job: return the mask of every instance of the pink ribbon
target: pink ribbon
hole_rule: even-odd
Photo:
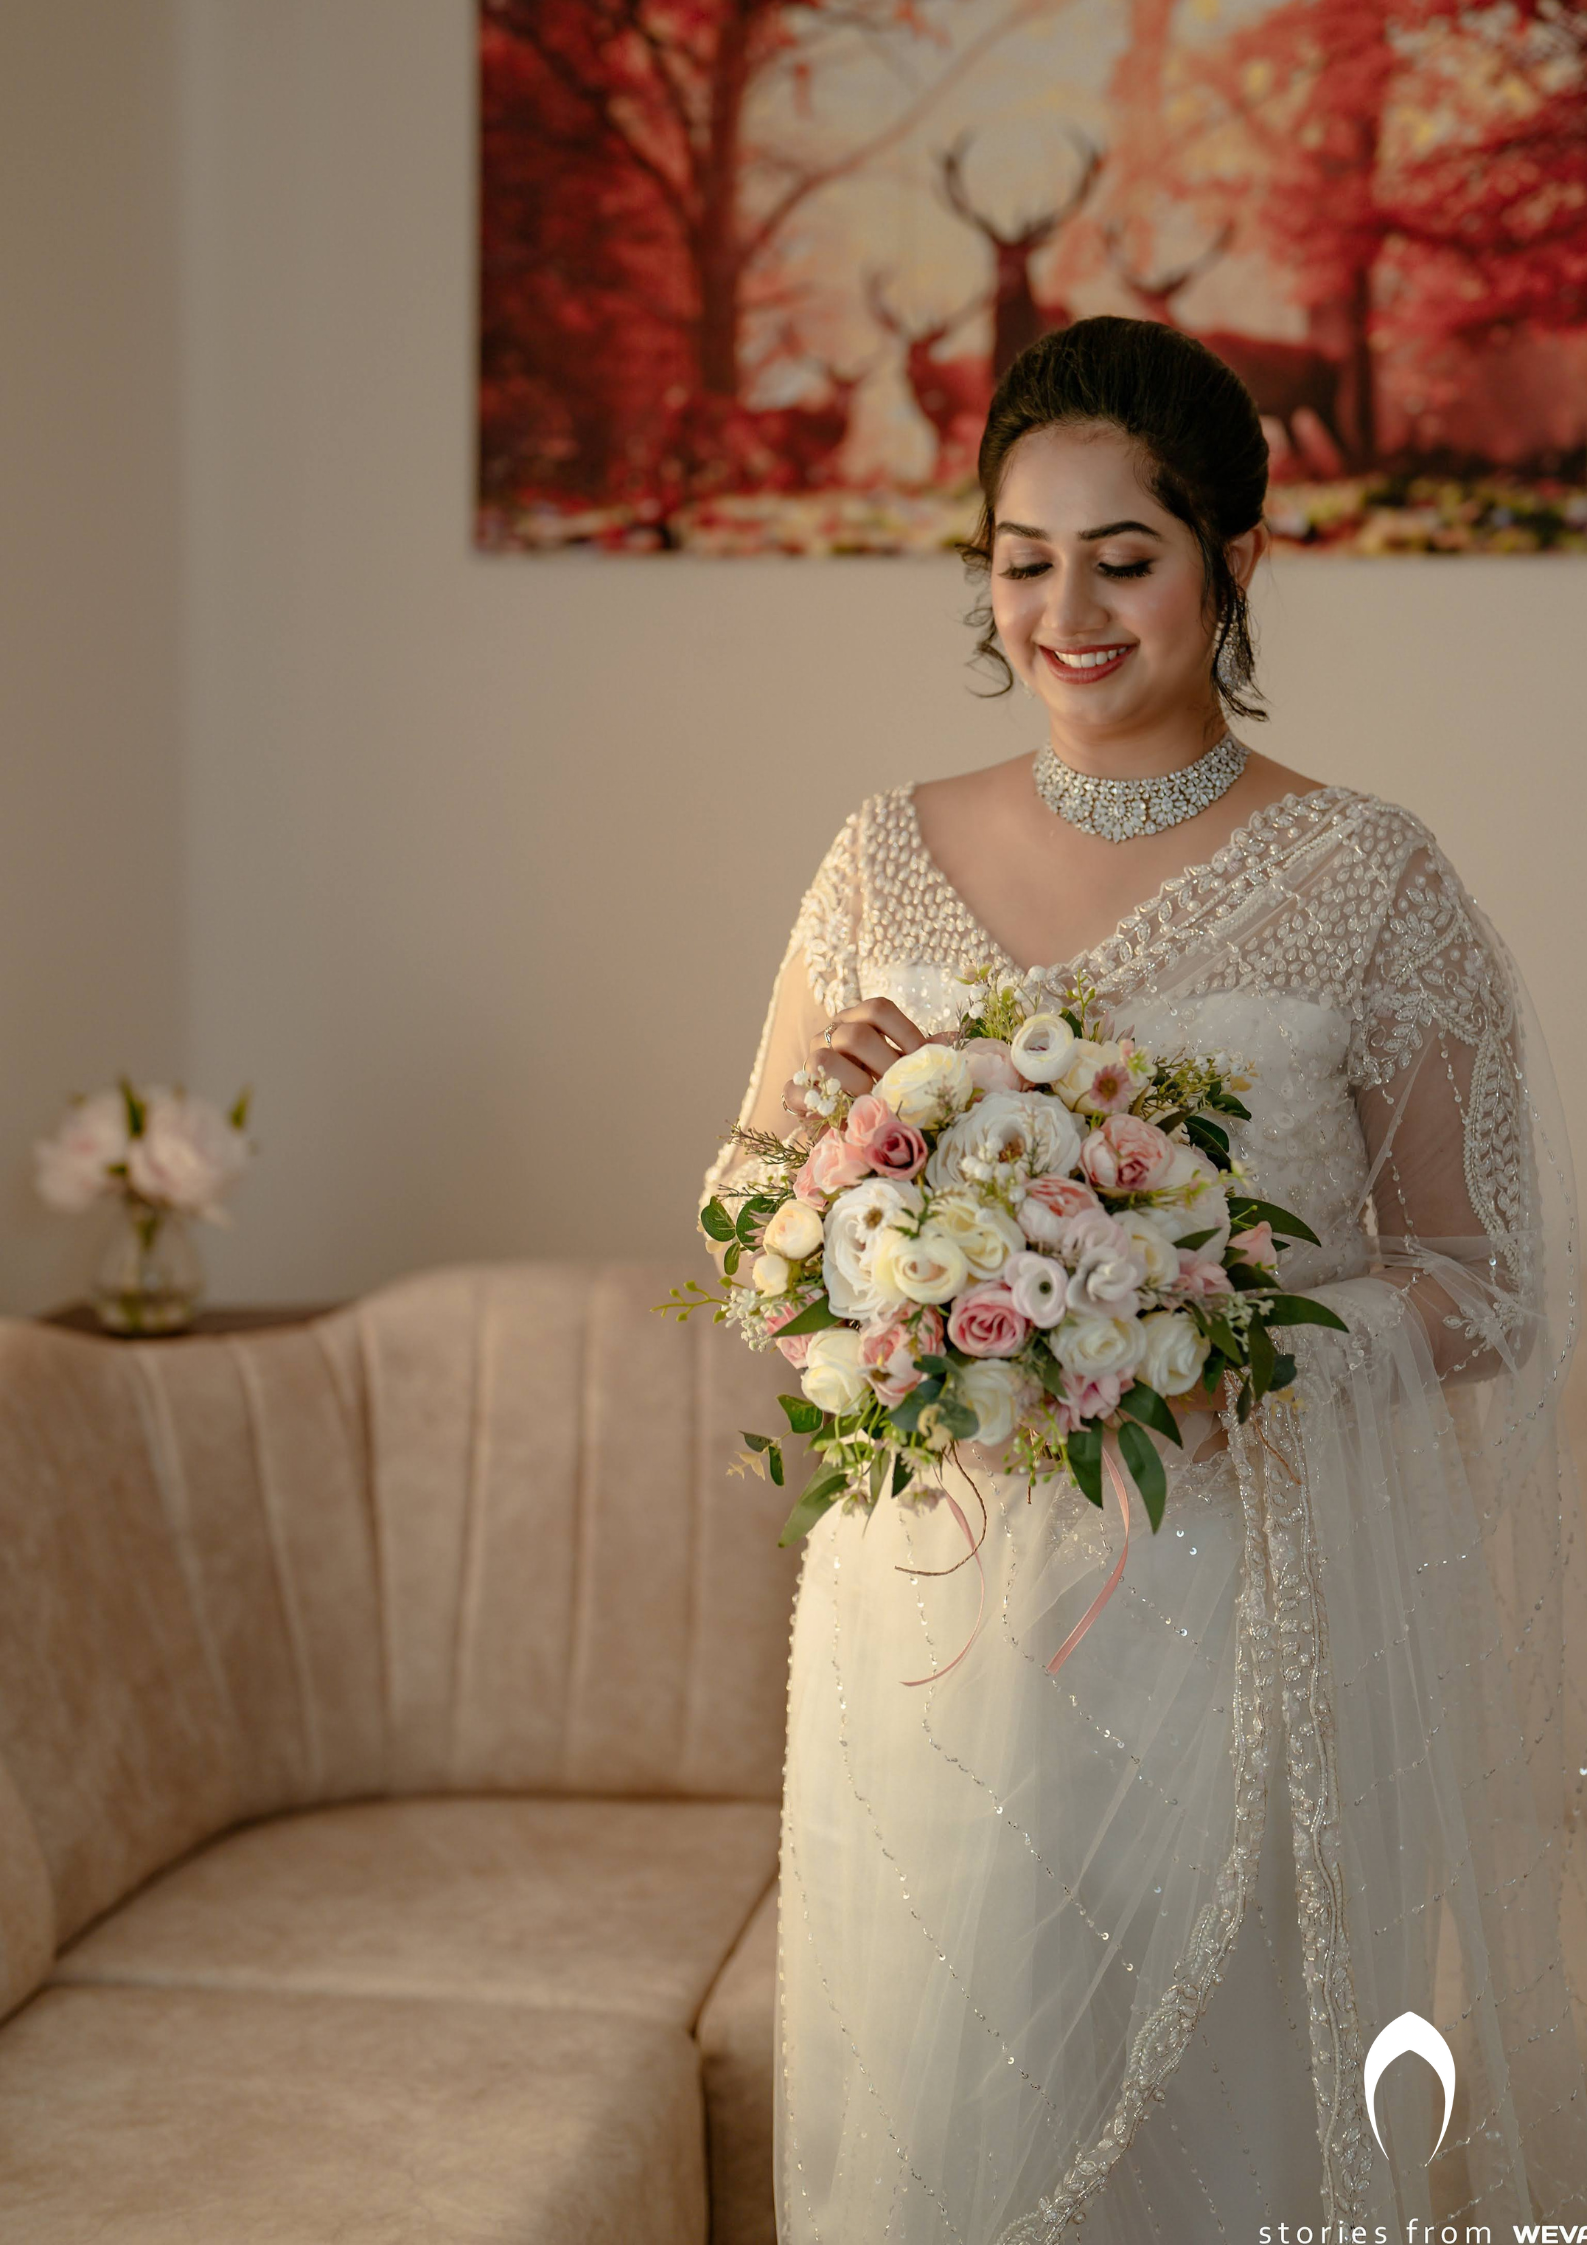
[[[1120,1472],[1111,1452],[1104,1446],[1103,1456],[1117,1501],[1124,1532],[1123,1545],[1109,1579],[1047,1665],[1047,1673],[1055,1675],[1110,1599],[1121,1580],[1128,1554],[1130,1527],[1127,1492]]]
[[[1113,1595],[1123,1575],[1129,1547],[1130,1523],[1127,1488],[1111,1451],[1104,1447],[1103,1460],[1115,1495],[1123,1528],[1123,1545],[1108,1580],[1047,1665],[1047,1672],[1055,1676]],[[945,1666],[921,1678],[902,1680],[907,1688],[917,1688],[941,1679],[961,1663],[973,1646],[983,1623],[987,1582],[979,1545],[964,1513],[955,1498],[943,1488],[942,1493],[965,1538],[969,1557],[975,1560],[979,1581],[978,1609],[974,1625],[961,1651]],[[899,1571],[916,1575],[933,1571],[900,1566]]]
[[[963,1511],[954,1497],[943,1488],[942,1493],[964,1535],[969,1548],[968,1556],[974,1558],[979,1578],[979,1595],[977,1616],[971,1632],[959,1654],[944,1667],[920,1678],[902,1680],[908,1688],[915,1688],[935,1681],[951,1672],[967,1655],[978,1636],[984,1615],[986,1580],[980,1545],[976,1540]],[[916,1573],[929,1571],[900,1567],[903,1572]]]

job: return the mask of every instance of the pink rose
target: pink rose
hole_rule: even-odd
[[[1187,1299],[1210,1299],[1229,1294],[1233,1288],[1221,1262],[1203,1259],[1193,1251],[1179,1250],[1178,1291]]]
[[[924,1376],[914,1367],[916,1356],[940,1353],[943,1339],[943,1323],[937,1310],[926,1308],[914,1319],[890,1318],[863,1328],[861,1335],[860,1362],[880,1400],[890,1406],[902,1401]]]
[[[1099,1210],[1101,1205],[1091,1187],[1078,1178],[1049,1174],[1031,1180],[1017,1217],[1026,1237],[1047,1248],[1059,1245],[1063,1222],[1085,1210]]]
[[[797,1197],[818,1206],[860,1181],[870,1173],[865,1157],[839,1133],[829,1129],[817,1138],[794,1180],[794,1191]]]
[[[982,1091],[1017,1091],[1025,1088],[1025,1081],[1014,1064],[1008,1042],[994,1038],[972,1038],[962,1048],[974,1085]]]
[[[1177,1152],[1171,1140],[1154,1125],[1128,1113],[1110,1113],[1105,1123],[1088,1137],[1081,1148],[1080,1163],[1086,1175],[1100,1190],[1117,1193],[1134,1193],[1152,1190],[1165,1179]]]
[[[1230,1256],[1256,1270],[1269,1274],[1277,1272],[1278,1251],[1269,1222],[1265,1220],[1235,1234],[1228,1243],[1228,1252]]]
[[[1000,1283],[986,1282],[962,1292],[953,1303],[948,1322],[948,1336],[955,1345],[969,1355],[981,1357],[1014,1355],[1029,1336],[1032,1323],[1016,1309],[1010,1288]]]
[[[804,1334],[786,1340],[778,1339],[774,1344],[792,1366],[801,1370],[805,1367],[812,1335]],[[793,1302],[768,1313],[765,1318],[766,1328],[773,1334],[800,1314],[802,1305]]]
[[[874,1173],[900,1182],[913,1179],[926,1164],[929,1150],[926,1139],[918,1129],[904,1122],[880,1099],[868,1094],[854,1101],[844,1132],[844,1140]]]
[[[1110,1416],[1118,1407],[1125,1384],[1124,1376],[1119,1373],[1082,1374],[1066,1370],[1062,1374],[1062,1394],[1052,1402],[1052,1411],[1064,1434],[1076,1431],[1082,1424]]]

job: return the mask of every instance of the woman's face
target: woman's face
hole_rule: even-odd
[[[1222,715],[1209,679],[1214,626],[1207,609],[1203,561],[1193,532],[1148,494],[1143,478],[1144,457],[1130,439],[1109,423],[1055,425],[1026,435],[1010,451],[997,501],[992,560],[992,609],[1002,644],[1015,673],[1047,704],[1059,735],[1104,740],[1189,716],[1222,732]],[[1230,543],[1230,561],[1238,582],[1246,583],[1267,535],[1259,528]]]

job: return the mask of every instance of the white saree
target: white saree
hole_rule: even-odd
[[[1237,1149],[1254,1191],[1303,1215],[1322,1242],[1285,1255],[1286,1284],[1324,1293],[1350,1332],[1297,1329],[1298,1389],[1206,1462],[1172,1466],[1164,1527],[1154,1538],[1136,1499],[1123,1584],[1056,1678],[1045,1667],[1114,1564],[1121,1522],[1059,1483],[1035,1491],[971,1465],[988,1514],[986,1622],[969,1656],[941,1677],[975,1621],[976,1580],[946,1505],[829,1514],[809,1538],[793,1630],[780,1918],[778,2233],[783,2245],[1058,2245],[1082,2219],[1092,2245],[1259,2243],[1264,2223],[1399,2241],[1412,2217],[1508,2241],[1511,2221],[1587,2219],[1587,2107],[1569,1961],[1581,1953],[1587,1722],[1565,1655],[1587,1563],[1555,1419],[1574,1320],[1574,1239],[1564,1138],[1510,960],[1423,826],[1380,800],[1334,786],[1270,806],[1081,960],[1117,1018],[1153,1047],[1236,1051],[1257,1071]],[[870,800],[840,833],[804,903],[774,995],[743,1118],[782,1128],[781,1089],[822,1020],[864,996],[887,994],[927,1030],[949,1025],[953,976],[999,953],[923,849],[908,789]],[[1362,2060],[1377,2031],[1409,2009],[1439,2026],[1459,2068],[1453,2118],[1435,2156],[1443,2092],[1420,2059],[1394,2066],[1377,2094],[1380,2151],[1366,2116]]]

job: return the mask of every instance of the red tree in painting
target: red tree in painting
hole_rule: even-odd
[[[1396,338],[1479,340],[1524,322],[1553,327],[1576,326],[1587,316],[1587,8],[1577,0],[1518,0],[1486,10],[1451,7],[1446,0],[1286,0],[1206,53],[1193,73],[1205,98],[1193,130],[1201,141],[1232,126],[1254,155],[1262,193],[1248,201],[1245,181],[1212,164],[1202,172],[1202,199],[1245,221],[1306,309],[1311,341],[1339,360],[1341,418],[1358,462],[1370,462],[1377,450],[1374,350]]]
[[[1039,10],[1040,0],[1015,0],[1001,20],[961,50],[874,132],[821,161],[753,142],[746,123],[754,94],[778,72],[807,111],[829,39],[917,42],[927,30],[915,0],[482,0],[484,159],[481,490],[488,499],[548,487],[591,497],[652,495],[659,513],[680,496],[716,485],[801,484],[821,477],[842,440],[850,383],[834,378],[827,403],[757,415],[744,406],[746,320],[791,300],[776,271],[777,249],[792,217],[812,195],[901,140],[998,35]]]

